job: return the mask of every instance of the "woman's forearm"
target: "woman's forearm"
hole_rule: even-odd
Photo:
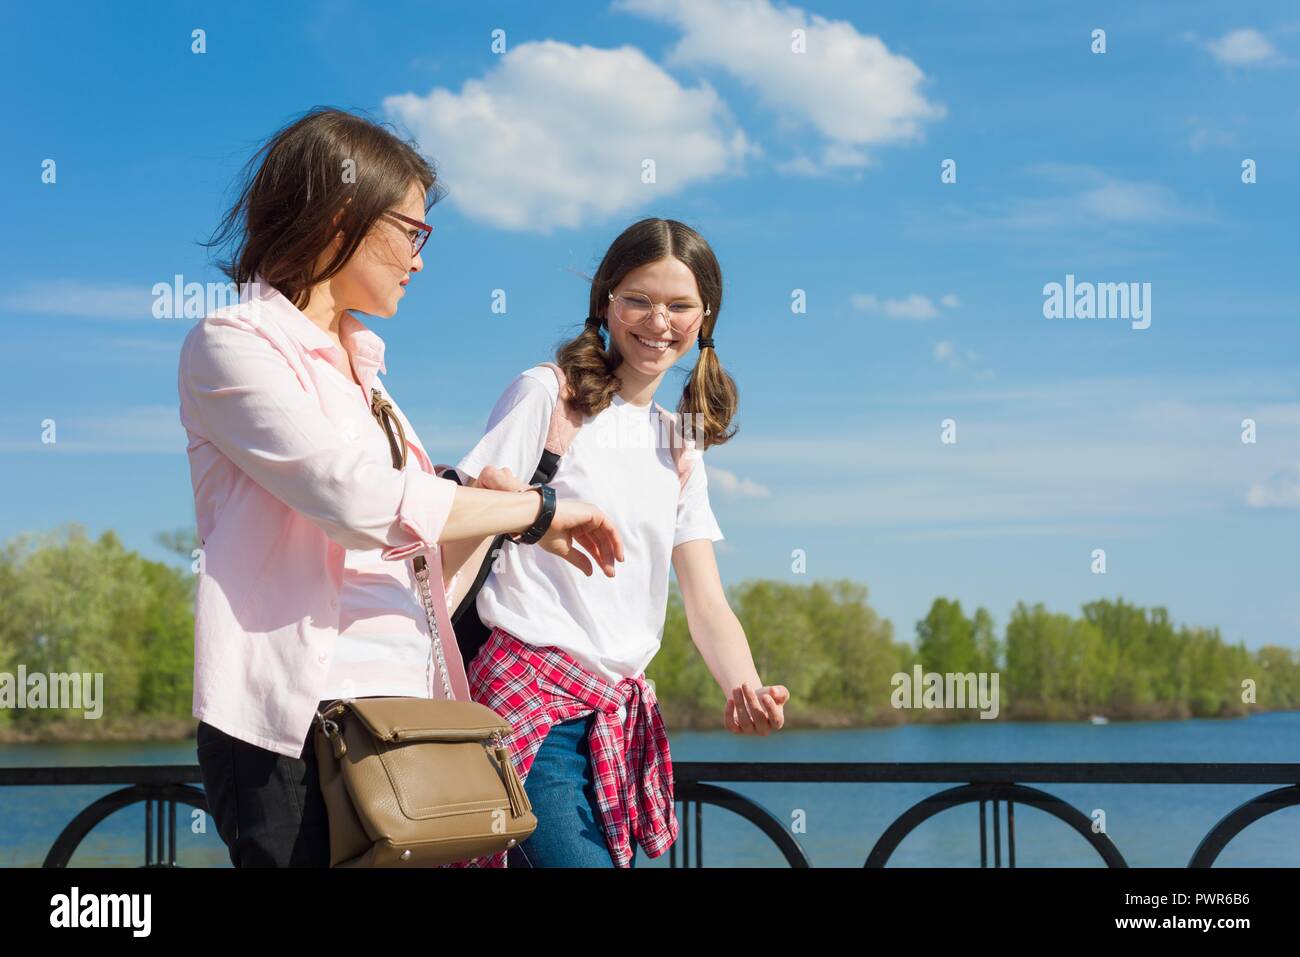
[[[520,492],[512,492],[457,486],[451,510],[438,538],[439,543],[473,541],[476,545],[482,538],[500,533],[517,534],[531,527],[540,512],[541,496],[530,489]]]

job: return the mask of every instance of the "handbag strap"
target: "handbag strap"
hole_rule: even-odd
[[[402,423],[397,417],[393,403],[376,388],[371,388],[371,412],[384,430],[389,443],[394,469],[404,469],[407,459],[408,443]]]
[[[414,575],[417,582],[431,637],[446,700],[456,700],[451,686],[429,581],[428,563],[423,555],[417,555],[412,560]],[[371,388],[371,412],[385,432],[390,447],[394,469],[404,469],[407,460],[408,441],[401,421],[392,402],[376,388]],[[426,683],[432,691],[432,683],[428,664],[426,670]]]

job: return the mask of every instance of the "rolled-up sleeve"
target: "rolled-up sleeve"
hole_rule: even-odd
[[[208,317],[192,330],[181,352],[179,383],[182,415],[191,429],[202,436],[261,487],[323,530],[333,541],[350,549],[382,549],[385,560],[401,560],[436,546],[454,503],[456,483],[416,468],[394,469],[390,458],[344,439],[339,430],[303,388],[287,357],[247,322],[237,317]]]

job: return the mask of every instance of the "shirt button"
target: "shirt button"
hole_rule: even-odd
[[[317,657],[318,662],[322,664],[326,663],[329,657],[325,654],[319,654]]]
[[[337,599],[332,598],[329,602],[331,609],[338,609],[338,603]]]
[[[336,543],[331,545],[331,553],[336,555],[342,554],[343,550],[342,546]]]

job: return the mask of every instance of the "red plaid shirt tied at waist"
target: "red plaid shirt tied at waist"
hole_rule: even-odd
[[[630,867],[634,839],[652,859],[659,856],[677,839],[678,827],[674,806],[672,768],[664,722],[655,695],[643,674],[612,684],[583,667],[559,648],[530,646],[505,630],[496,628],[470,667],[468,677],[473,699],[493,709],[516,729],[507,739],[518,774],[524,781],[551,725],[596,713],[589,741],[597,801],[605,838],[617,867]],[[468,861],[468,866],[505,866],[505,852]]]

